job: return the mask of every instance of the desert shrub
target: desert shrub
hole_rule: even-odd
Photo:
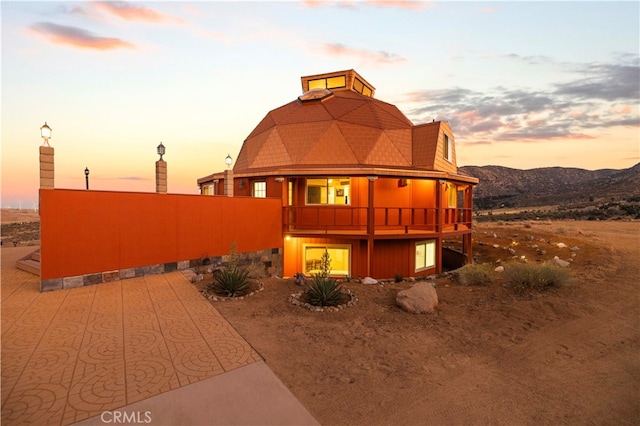
[[[486,285],[492,282],[495,272],[493,267],[489,264],[468,264],[458,270],[456,276],[457,281],[462,285]]]
[[[324,277],[319,274],[313,277],[310,287],[307,291],[307,295],[308,303],[317,306],[335,306],[341,303],[344,298],[342,291],[341,285],[339,284],[333,279],[329,277]]]
[[[567,283],[570,277],[570,272],[566,269],[547,262],[548,263],[532,264],[513,263],[507,266],[504,272],[507,287],[511,288],[518,292],[530,290],[537,291],[543,291],[552,288],[557,288]]]
[[[248,269],[239,267],[238,248],[235,240],[231,244],[228,259],[228,268],[216,270],[214,273],[213,282],[209,285],[209,289],[220,295],[228,297],[235,297],[244,295],[250,290],[250,283],[248,279],[250,271]]]
[[[321,258],[320,272],[313,275],[312,282],[306,293],[308,302],[312,305],[319,306],[336,306],[342,301],[344,297],[341,286],[335,280],[330,277],[331,266],[331,260],[328,252],[326,249]]]
[[[250,290],[250,283],[248,279],[249,272],[245,269],[235,266],[234,268],[217,271],[213,282],[210,287],[215,293],[229,297],[235,297],[244,295]]]

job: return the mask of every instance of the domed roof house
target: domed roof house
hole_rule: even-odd
[[[269,112],[245,140],[232,170],[217,173],[198,179],[202,194],[256,197],[279,197],[282,202],[283,276],[292,276],[300,271],[308,275],[318,272],[322,255],[326,249],[331,257],[332,275],[338,276],[386,278],[429,275],[442,272],[443,268],[459,266],[471,260],[472,210],[472,190],[479,180],[457,173],[454,135],[448,123],[441,120],[415,126],[396,106],[374,98],[375,88],[353,70],[301,77],[303,94],[291,102]],[[444,240],[457,242],[458,254],[444,247]]]

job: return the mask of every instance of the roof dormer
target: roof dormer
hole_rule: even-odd
[[[363,78],[354,70],[338,71],[334,72],[301,77],[302,88],[303,94],[312,90],[319,89],[327,89],[332,91],[343,90],[350,90],[361,94],[373,98],[375,93],[375,88]]]

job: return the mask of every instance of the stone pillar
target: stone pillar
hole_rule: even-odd
[[[54,148],[50,146],[39,146],[40,158],[40,189],[54,189]]]
[[[156,163],[156,193],[167,193],[167,163],[163,160],[157,160]]]
[[[224,195],[231,197],[233,197],[234,193],[234,183],[233,170],[229,169],[224,171]]]

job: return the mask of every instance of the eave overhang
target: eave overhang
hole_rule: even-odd
[[[402,178],[431,179],[441,179],[470,184],[475,185],[480,181],[476,178],[442,171],[426,170],[411,168],[363,167],[327,167],[325,165],[315,168],[307,166],[261,169],[253,169],[250,171],[234,171],[233,178],[240,178],[287,177],[322,176],[333,176],[337,175],[354,177],[361,176],[372,176]],[[198,184],[210,182],[216,179],[224,179],[224,172],[220,172],[198,179]]]

